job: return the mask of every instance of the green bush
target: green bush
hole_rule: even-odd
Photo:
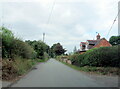
[[[118,67],[120,64],[120,59],[118,57],[118,46],[113,46],[115,47],[103,47],[95,49],[94,49],[91,51],[86,52],[84,55],[85,56],[84,59],[83,63],[86,65],[91,66],[95,66],[100,67],[98,66],[102,67],[106,66],[104,67],[109,66]]]
[[[45,43],[41,41],[33,41],[27,40],[29,41],[24,41],[31,46],[37,53],[36,52],[36,57],[40,59],[44,59],[44,57],[46,55],[49,54],[49,46]],[[44,52],[46,54],[44,55]]]
[[[43,60],[47,61],[49,58],[49,57],[48,53],[44,52]]]
[[[28,59],[31,58],[36,58],[36,54],[37,54],[32,47],[23,41],[14,37],[14,34],[8,29],[4,27],[1,27],[0,30],[0,39],[2,39],[2,57],[5,58],[12,58],[13,59],[17,56]]]
[[[17,54],[17,56],[21,56],[23,58],[31,59],[36,57],[36,53],[32,47],[26,43],[18,39],[14,39],[13,43],[14,43],[12,46],[12,57],[15,57]]]
[[[12,48],[11,47],[13,43],[14,36],[12,32],[6,28],[5,27],[1,27],[0,30],[0,36],[2,40],[2,57],[5,57],[10,58],[11,56],[11,50]]]
[[[120,51],[119,53],[118,48],[120,48],[119,46],[115,46],[111,47],[102,47],[89,50],[85,53],[83,54],[75,54],[69,57],[70,61],[71,59],[73,63],[74,61],[73,65],[74,64],[78,66],[88,66],[103,67],[119,67],[120,65],[120,60],[118,54],[120,54]]]
[[[78,62],[79,64],[78,59],[80,60],[81,57],[78,57],[82,55],[78,54],[73,54],[75,55],[71,55],[67,58],[70,60],[71,60],[72,64],[75,65],[79,65]]]
[[[38,62],[42,62],[47,61],[49,57],[48,52],[49,54],[49,46],[42,42],[38,41],[39,42],[34,42],[34,44],[32,45],[28,44],[28,43],[21,40],[13,36],[15,35],[8,29],[4,27],[1,27],[0,30],[0,54],[2,50],[2,78],[4,80],[10,80],[14,79],[20,75],[24,74],[25,73],[34,65]],[[42,58],[44,58],[44,60],[37,59],[38,56]],[[0,56],[1,58],[1,54]]]
[[[115,45],[119,45],[120,43],[120,35],[118,36],[112,36],[109,40],[110,44]]]

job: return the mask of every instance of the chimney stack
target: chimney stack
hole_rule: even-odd
[[[97,37],[96,35],[98,41],[100,38],[100,34],[98,33]]]

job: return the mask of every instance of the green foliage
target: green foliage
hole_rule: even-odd
[[[12,51],[11,49],[12,53],[12,57],[19,56],[21,56],[23,58],[32,59],[36,58],[36,54],[37,54],[31,46],[24,42],[18,39],[14,39],[13,43],[14,43],[12,46]]]
[[[120,36],[112,36],[109,41],[112,45],[116,45],[120,44]]]
[[[11,48],[14,38],[14,36],[12,32],[6,28],[5,27],[1,27],[0,29],[0,33],[2,40],[2,52],[3,50],[2,55],[4,57],[10,57],[11,55]]]
[[[34,65],[38,62],[44,62],[48,60],[49,58],[49,54],[48,56],[49,50],[49,46],[41,41],[29,41],[25,42],[13,36],[15,35],[8,29],[4,27],[1,27],[0,30],[0,52],[2,51],[2,59],[3,57],[2,63],[3,61],[2,68],[2,75],[3,80],[10,80],[15,78],[16,77],[25,73]],[[43,59],[45,60],[40,60]],[[1,58],[1,54],[0,56]],[[1,49],[2,47],[2,50]],[[37,59],[38,58],[40,59]]]
[[[68,59],[72,61],[72,62],[76,61],[78,56],[80,55],[78,54],[73,54],[75,55],[70,55]]]
[[[116,47],[103,47],[96,49],[95,49],[91,52],[87,52],[83,55],[85,55],[84,61],[85,60],[84,64],[91,66],[103,66],[101,67],[106,66],[111,66],[116,67],[120,66],[120,60],[118,56],[118,46],[114,46]]]
[[[45,57],[49,56],[49,46],[45,43],[41,41],[32,41],[29,40],[25,42],[27,43],[32,46],[32,47],[36,52],[36,54],[37,52],[36,57],[40,59],[44,59],[46,54],[47,56]]]
[[[66,51],[67,50],[63,49],[63,46],[59,43],[55,44],[54,43],[52,47],[51,48],[51,56],[53,57],[61,55],[65,53]]]
[[[49,54],[45,52],[44,53],[44,59],[46,62],[49,58]]]
[[[70,61],[71,59],[73,63],[74,64],[78,66],[88,66],[103,67],[119,67],[120,65],[120,60],[118,55],[120,52],[118,50],[119,47],[117,46],[113,46],[115,47],[104,47],[92,49],[87,51],[86,53],[82,54],[75,54],[69,57]]]
[[[1,27],[0,32],[1,37],[2,41],[2,57],[4,58],[8,58],[15,59],[16,55],[17,56],[28,59],[31,58],[35,58],[36,57],[36,53],[32,47],[26,43],[19,39],[15,38],[13,33],[8,29],[4,27]]]
[[[62,60],[60,59],[64,60],[62,59],[68,59],[68,56],[64,55],[59,55],[61,56],[56,56],[57,61],[58,60]]]
[[[2,34],[2,38],[5,39],[3,41],[8,44],[5,45],[9,45],[7,46],[11,45],[12,41],[14,38],[14,36],[12,32],[6,28],[5,27],[1,27],[0,30],[0,34]]]

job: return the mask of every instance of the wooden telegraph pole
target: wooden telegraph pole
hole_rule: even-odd
[[[45,42],[45,33],[43,33],[43,42]]]

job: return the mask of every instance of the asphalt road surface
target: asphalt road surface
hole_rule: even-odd
[[[108,87],[103,81],[99,82],[91,77],[90,77],[79,71],[73,69],[59,62],[54,59],[50,59],[49,61],[45,63],[41,63],[36,66],[36,69],[33,70],[24,77],[17,82],[17,83],[12,86],[13,87]],[[108,82],[109,84],[109,81]]]

